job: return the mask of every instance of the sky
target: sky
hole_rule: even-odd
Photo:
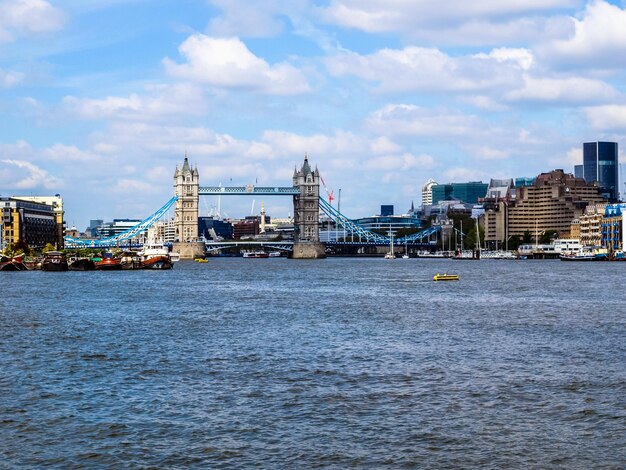
[[[430,178],[441,183],[535,176],[559,167],[569,172],[582,160],[582,142],[602,140],[617,141],[623,162],[626,143],[626,0],[515,0],[476,0],[472,2],[407,0],[0,0],[0,196],[62,194],[68,223],[84,230],[90,219],[145,218],[173,196],[173,174],[187,153],[204,186],[248,184],[290,186],[294,168],[301,166],[305,153],[322,174],[328,192],[341,193],[341,212],[353,219],[380,213],[380,204],[393,204],[397,214],[421,203],[421,186]],[[259,199],[221,198],[222,215],[239,218],[259,211],[262,202],[271,217],[285,217],[293,212],[289,197]],[[200,215],[216,211],[215,197],[200,197]]]

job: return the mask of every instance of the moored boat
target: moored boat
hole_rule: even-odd
[[[269,258],[269,253],[262,251],[244,251],[243,253],[243,257],[246,258]]]
[[[101,259],[95,262],[95,270],[109,271],[110,270],[120,270],[123,268],[120,259],[113,256],[113,253],[104,253]]]
[[[41,264],[41,268],[43,271],[54,272],[68,271],[69,268],[66,256],[63,252],[55,251],[49,251],[44,254],[43,259]]]
[[[138,253],[141,269],[170,269],[173,267],[169,252],[169,250],[161,243],[152,242],[144,245],[144,247],[142,251]]]
[[[0,271],[21,271],[28,270],[28,267],[24,263],[22,259],[22,255],[18,255],[10,257],[4,255],[0,255]]]
[[[95,270],[95,263],[89,258],[77,258],[69,264],[68,268],[72,271],[90,271]]]

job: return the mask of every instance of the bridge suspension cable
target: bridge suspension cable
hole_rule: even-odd
[[[177,200],[179,196],[175,196],[154,213],[134,226],[114,236],[96,240],[86,240],[78,238],[66,236],[64,237],[66,246],[71,247],[110,247],[117,246],[121,242],[132,238],[146,231],[158,221],[174,204]]]
[[[346,228],[346,231],[357,236],[363,241],[388,244],[391,241],[389,237],[372,232],[362,227],[341,213],[333,207],[327,201],[320,197],[319,202],[320,209],[332,219]],[[400,238],[394,239],[394,244],[401,244],[415,242],[427,238],[441,230],[441,226],[436,225],[416,233]]]

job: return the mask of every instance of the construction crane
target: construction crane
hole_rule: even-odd
[[[326,192],[329,203],[332,205],[332,201],[334,200],[334,192],[331,187],[330,191],[329,189],[325,183],[323,178],[320,174],[320,179],[324,188],[325,192]]]

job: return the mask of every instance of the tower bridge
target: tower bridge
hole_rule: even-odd
[[[391,242],[397,245],[419,245],[442,228],[435,226],[406,237],[394,239],[369,231],[341,213],[320,196],[320,175],[317,168],[312,169],[306,154],[301,169],[294,169],[291,186],[255,186],[250,184],[245,186],[200,186],[198,169],[191,166],[186,154],[181,168],[176,167],[174,175],[174,197],[153,214],[128,230],[115,236],[99,240],[83,240],[65,236],[66,246],[71,247],[107,247],[118,246],[145,231],[160,219],[170,208],[174,206],[175,217],[174,221],[176,242],[174,249],[180,252],[182,258],[193,258],[203,255],[207,247],[204,242],[198,241],[198,232],[199,196],[211,195],[218,196],[288,196],[293,198],[294,230],[294,244],[284,244],[280,249],[292,251],[292,258],[325,258],[325,245],[320,243],[319,230],[320,209],[329,217],[343,227],[344,231],[353,238],[357,238],[359,245],[387,245]],[[213,244],[209,249],[214,249],[220,244]]]

